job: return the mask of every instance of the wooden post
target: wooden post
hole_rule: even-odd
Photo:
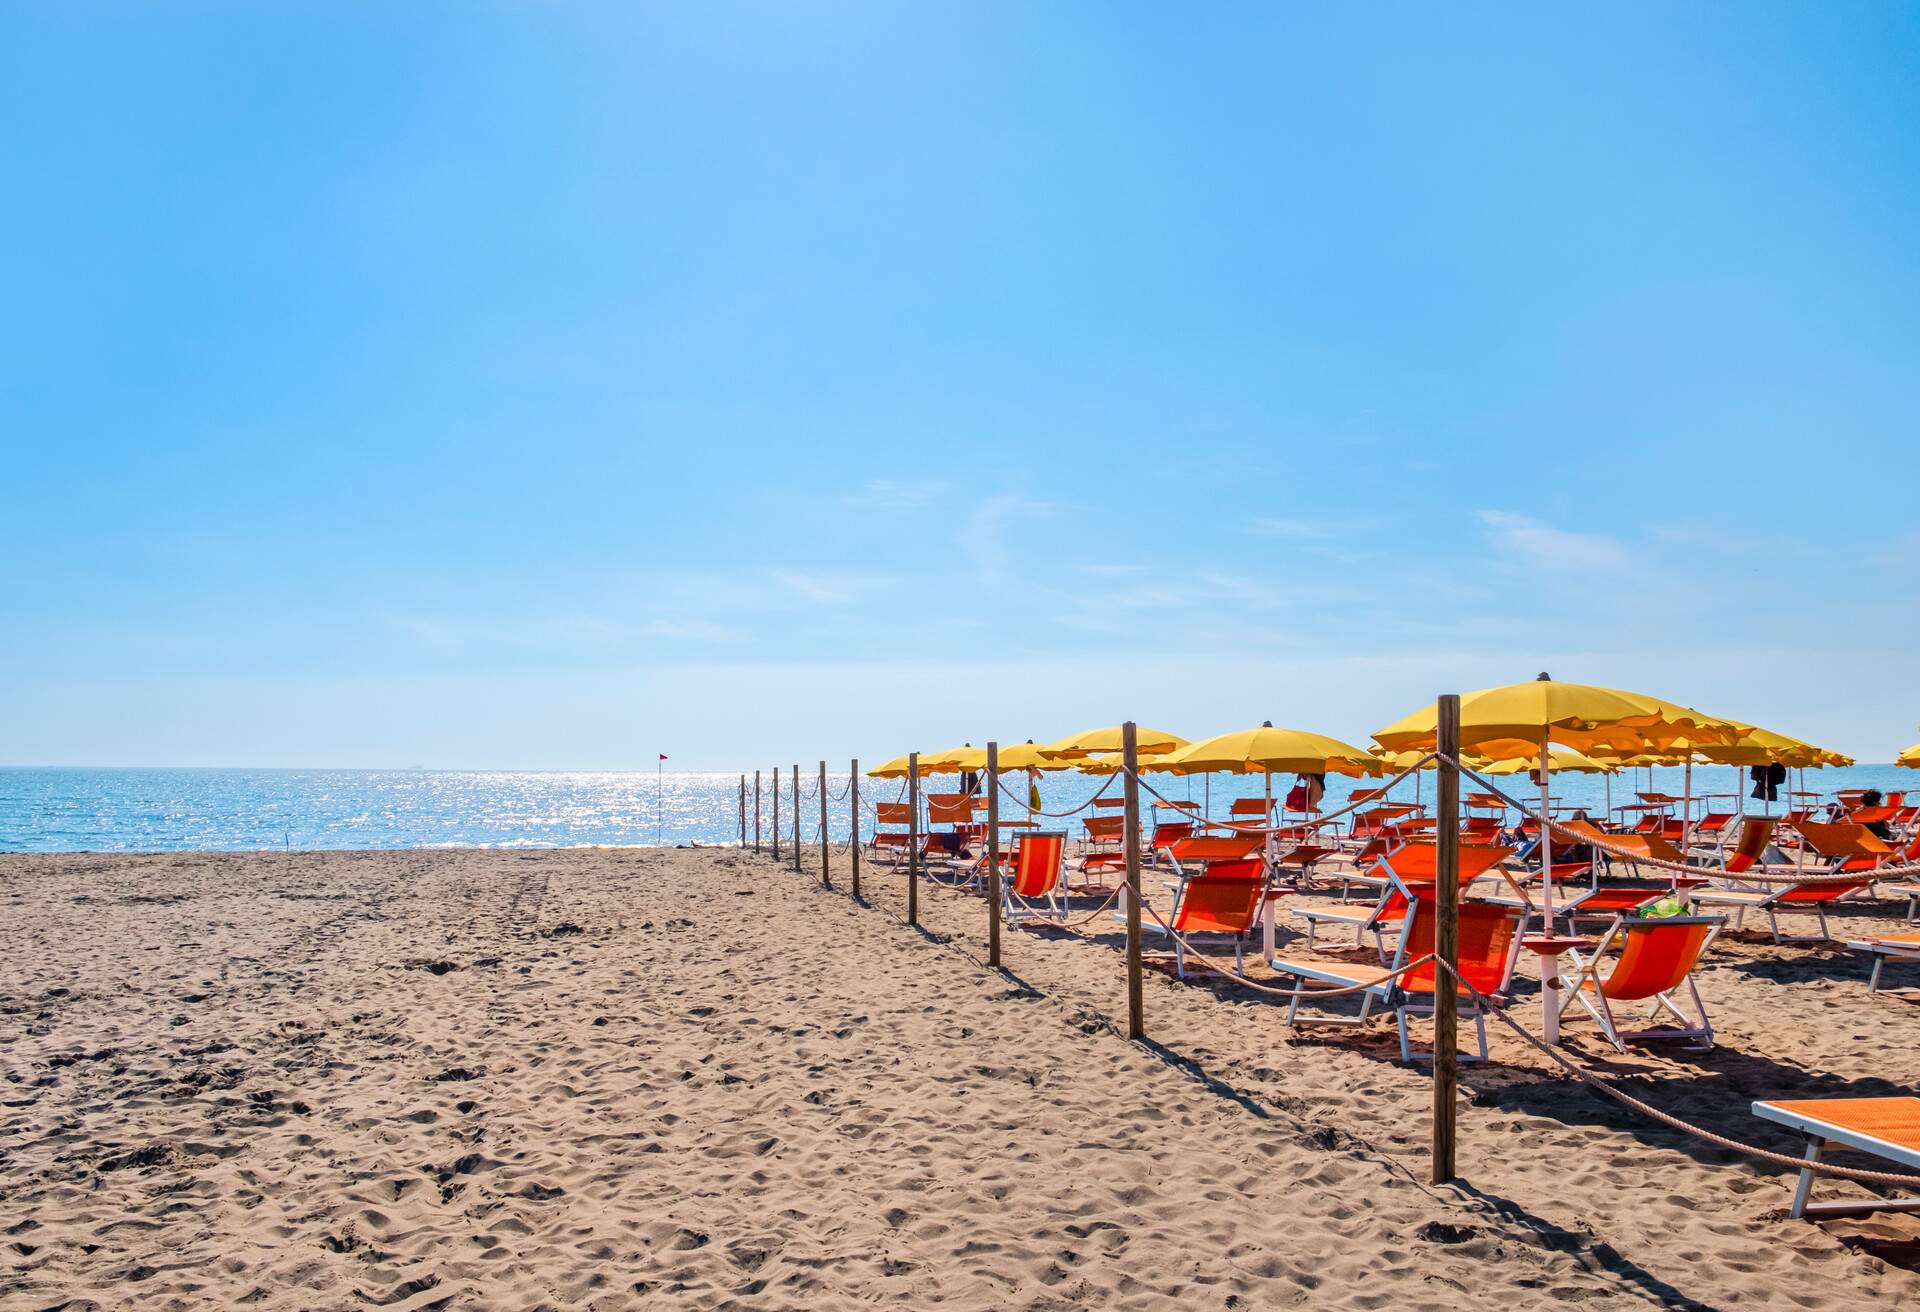
[[[1457,966],[1459,933],[1460,783],[1458,764],[1460,745],[1460,696],[1448,693],[1438,698],[1438,727],[1437,834],[1435,955],[1448,969]],[[1446,1184],[1456,1177],[1457,984],[1447,969],[1435,970],[1434,1016],[1432,1184]]]
[[[861,896],[860,875],[860,799],[858,790],[859,764],[857,757],[850,761],[849,799],[850,803],[850,857],[852,885],[851,893],[856,900]]]
[[[918,752],[909,753],[909,792],[910,814],[909,851],[909,877],[907,907],[907,920],[910,925],[917,925],[918,878],[919,874],[919,793]]]
[[[778,862],[781,856],[780,847],[780,779],[778,767],[774,767],[772,774],[772,859]]]
[[[1144,1038],[1142,965],[1141,956],[1141,889],[1139,792],[1136,774],[1138,758],[1136,723],[1129,721],[1123,725],[1123,765],[1125,772],[1124,800],[1127,895],[1127,972],[1128,1038],[1135,1041]]]
[[[761,822],[762,808],[762,772],[756,768],[754,779],[753,830],[753,845],[756,855],[762,851],[762,826]]]
[[[739,838],[740,846],[744,848],[746,844],[746,786],[745,775],[741,774],[739,782],[739,794],[738,798],[739,810]]]
[[[801,799],[798,766],[796,762],[791,770],[792,788],[792,859],[795,873],[801,873],[801,830],[800,805]]]
[[[822,866],[821,879],[824,887],[831,889],[829,858],[828,790],[827,785],[826,763],[823,759],[819,765],[818,788],[819,797],[820,825],[819,841]]]
[[[999,799],[997,742],[990,741],[986,748],[986,779],[988,795],[988,831],[986,840],[989,875],[988,902],[988,967],[997,969],[1001,963],[1002,882],[999,845]]]

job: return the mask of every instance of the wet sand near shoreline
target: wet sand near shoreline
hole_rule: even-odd
[[[869,906],[848,899],[841,851],[835,892],[760,857],[727,849],[11,856],[0,865],[0,1307],[508,1308],[949,1306],[959,1308],[1542,1307],[1571,1300],[1646,1307],[1891,1307],[1920,1295],[1920,1219],[1895,1215],[1813,1224],[1785,1220],[1791,1175],[1686,1139],[1553,1074],[1514,1037],[1493,1032],[1493,1064],[1462,1068],[1461,1186],[1425,1185],[1430,1088],[1424,1069],[1400,1066],[1391,1028],[1289,1032],[1281,1003],[1228,983],[1147,978],[1148,1044],[1125,1043],[1118,926],[1097,920],[1083,936],[1009,930],[1001,973],[983,967],[985,909],[978,898],[927,887],[920,930],[903,925],[902,877],[869,864]],[[1709,1053],[1612,1052],[1585,1026],[1568,1044],[1577,1060],[1670,1111],[1783,1151],[1795,1144],[1745,1112],[1752,1098],[1911,1092],[1920,1081],[1920,1007],[1866,991],[1863,961],[1834,947],[1775,946],[1750,932],[1723,938],[1701,980],[1721,1042]],[[1849,908],[1845,928],[1888,927]]]

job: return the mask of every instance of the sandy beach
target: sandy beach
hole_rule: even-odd
[[[1113,1027],[1125,1004],[1117,934],[1008,933],[1004,974],[984,969],[981,901],[932,888],[922,898],[924,933],[901,924],[901,878],[870,869],[870,907],[756,856],[719,849],[14,857],[0,859],[0,1305],[9,1308],[505,1308],[946,1306],[956,1308],[1543,1307],[1569,1301],[1638,1307],[1892,1307],[1920,1296],[1920,1221],[1895,1216],[1810,1224],[1785,1220],[1791,1177],[1651,1124],[1550,1072],[1515,1039],[1495,1033],[1493,1064],[1464,1069],[1461,1156],[1466,1186],[1425,1185],[1429,1087],[1424,1070],[1399,1066],[1390,1030],[1289,1034],[1280,1004],[1233,986],[1147,977],[1148,1045],[1127,1044]],[[1660,1106],[1781,1150],[1794,1146],[1745,1112],[1754,1097],[1906,1092],[1920,1081],[1920,1008],[1866,991],[1861,960],[1836,948],[1776,947],[1749,932],[1724,938],[1701,982],[1721,1036],[1712,1053],[1611,1052],[1585,1027],[1568,1051]]]

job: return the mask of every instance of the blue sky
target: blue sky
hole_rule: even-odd
[[[1641,688],[1884,760],[1917,736],[1914,474],[1920,335],[1920,12],[1906,5],[1628,5],[1601,9],[977,4],[86,6],[11,6],[0,19],[0,110],[8,130],[0,512],[0,762],[514,766],[739,765],[1057,734],[1130,716],[1197,736],[1269,718],[1357,739],[1443,690],[1554,675]]]

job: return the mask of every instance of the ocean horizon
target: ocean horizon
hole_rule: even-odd
[[[719,845],[740,841],[738,771],[348,769],[64,766],[0,768],[0,852],[331,850]],[[1679,796],[1685,784],[1682,769],[1667,767],[1613,776],[1560,775],[1554,781],[1555,800],[1593,810],[1630,801],[1632,792],[1650,787]],[[1260,776],[1147,776],[1148,785],[1169,799],[1198,802],[1219,814],[1233,798],[1260,796]],[[1920,773],[1888,763],[1806,772],[1806,787],[1827,797],[1840,788],[1920,788]],[[1102,791],[1116,797],[1120,787],[1107,779],[1062,770],[1041,775],[1042,811],[1067,811]],[[846,771],[827,773],[827,820],[831,841],[844,842],[849,829],[850,796]],[[1732,804],[1735,772],[1727,766],[1695,766],[1693,793]],[[819,842],[818,773],[802,767],[800,817],[802,842]],[[862,832],[873,828],[872,804],[904,796],[902,780],[861,779]],[[771,842],[775,809],[770,768],[762,771],[761,832]],[[778,807],[783,844],[792,836],[791,780],[783,766]],[[1379,783],[1329,777],[1324,808],[1340,806],[1355,787]],[[1024,775],[1004,778],[1003,808],[1017,814],[1026,790]],[[1494,781],[1512,797],[1531,801],[1532,786],[1523,774]],[[1431,800],[1431,773],[1399,790]],[[747,771],[747,828],[751,838],[753,774]],[[1081,814],[1048,822],[1075,830]],[[1292,777],[1275,776],[1275,795],[1283,795]]]

